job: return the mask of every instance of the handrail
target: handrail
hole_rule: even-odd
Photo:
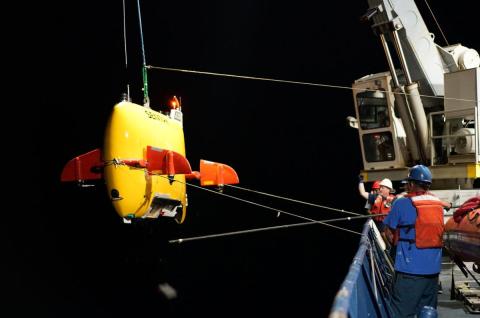
[[[363,228],[362,235],[359,248],[353,260],[347,275],[335,297],[329,317],[330,318],[365,317],[391,317],[387,302],[382,292],[376,293],[375,291],[379,288],[375,284],[376,279],[372,277],[371,263],[369,259],[373,255],[369,256],[366,251],[371,248],[375,248],[376,244],[371,244],[371,221],[367,221]]]
[[[393,314],[390,303],[391,299],[391,291],[393,287],[394,279],[394,271],[393,267],[390,263],[389,257],[378,242],[383,239],[375,234],[375,225],[371,219],[364,224],[358,251],[353,259],[346,277],[336,295],[328,318],[342,318],[373,317],[392,318]],[[437,317],[437,313],[435,309],[431,307],[424,307],[420,314],[420,318],[428,318]],[[380,266],[381,270],[376,269],[373,271],[372,266]]]

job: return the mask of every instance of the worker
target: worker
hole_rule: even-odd
[[[394,317],[412,317],[419,314],[424,306],[437,307],[438,277],[441,268],[442,246],[442,237],[444,224],[443,217],[443,202],[438,198],[428,191],[432,182],[432,176],[430,171],[426,166],[416,165],[410,169],[407,179],[407,194],[403,197],[396,199],[389,214],[384,221],[386,228],[385,233],[389,241],[396,245],[395,262],[395,280],[392,294],[391,303]]]
[[[396,199],[403,197],[405,197],[408,193],[408,184],[407,180],[403,180],[399,183],[401,183],[400,188],[401,192],[396,195]]]
[[[374,181],[372,185],[370,193],[366,192],[363,180],[363,176],[359,174],[359,191],[360,195],[366,199],[366,202],[364,208],[365,208],[367,212],[371,209],[371,203],[369,202],[369,198],[370,196],[374,197],[370,200],[373,202],[378,195],[380,187],[380,181],[378,180]]]
[[[360,174],[359,181],[359,185],[358,187],[360,195],[366,199],[371,206],[368,212],[371,214],[385,214],[389,212],[393,201],[396,197],[391,193],[395,193],[392,183],[390,179],[386,178],[379,182],[379,188],[378,193],[367,193],[364,186],[363,179]],[[372,218],[380,231],[383,231],[384,227],[383,221],[386,216],[380,216]]]

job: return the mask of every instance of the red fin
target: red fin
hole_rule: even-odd
[[[183,156],[175,151],[162,149],[150,146],[147,146],[147,150],[146,159],[148,163],[147,166],[148,171],[155,174],[169,175],[182,174],[191,174],[192,172],[191,167],[187,159]]]
[[[187,180],[191,180],[195,179],[199,180],[201,176],[200,177],[200,172],[196,171],[192,171],[192,173],[190,174],[186,174],[185,176]]]
[[[221,185],[228,184],[235,184],[239,183],[239,179],[237,174],[234,169],[227,165],[219,163],[204,160],[200,160],[200,182],[201,186]]]
[[[103,176],[102,170],[103,166],[103,163],[101,159],[101,153],[100,149],[96,149],[76,157],[69,161],[64,167],[62,171],[61,178],[61,182],[75,181],[92,180],[101,179]]]

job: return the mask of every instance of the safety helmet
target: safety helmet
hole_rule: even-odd
[[[389,188],[391,191],[393,188],[392,181],[390,179],[386,178],[382,180],[379,185],[382,186]]]
[[[407,179],[409,181],[416,181],[422,183],[431,184],[432,182],[432,175],[430,171],[427,166],[421,165],[415,165],[414,167],[410,168]]]
[[[380,181],[376,180],[372,185],[372,190],[379,189],[380,187]]]

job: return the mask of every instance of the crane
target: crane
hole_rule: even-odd
[[[347,118],[350,126],[358,129],[364,169],[362,173],[370,180],[387,177],[393,180],[402,180],[407,174],[407,168],[419,163],[430,167],[435,181],[435,189],[443,199],[453,202],[463,202],[465,198],[475,195],[476,180],[480,177],[479,128],[478,102],[480,89],[479,80],[480,57],[477,51],[459,44],[448,45],[444,47],[437,44],[434,36],[428,29],[414,1],[410,0],[394,1],[368,0],[369,8],[361,20],[371,22],[371,28],[382,44],[389,70],[384,72],[368,75],[356,80],[352,86],[356,116]]]
[[[480,59],[478,52],[459,43],[445,46],[438,45],[433,34],[429,31],[414,0],[368,0],[369,7],[362,20],[370,23],[374,34],[379,38],[390,70],[356,79],[352,85],[356,117],[347,117],[348,124],[358,130],[363,163],[362,176],[371,181],[386,178],[396,181],[404,180],[410,167],[419,164],[428,165],[434,180],[431,187],[432,192],[442,200],[461,208],[457,211],[445,211],[444,247],[460,268],[465,268],[464,262],[473,262],[473,270],[480,273],[480,229],[478,223],[480,208],[480,143],[479,133]]]

